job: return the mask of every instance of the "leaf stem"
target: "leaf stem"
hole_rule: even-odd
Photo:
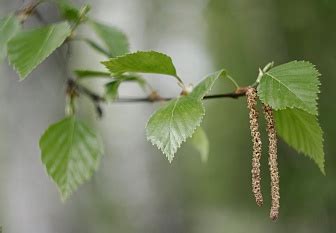
[[[226,76],[234,85],[237,89],[240,88],[240,87],[236,81],[229,75],[226,75]]]
[[[88,5],[84,5],[80,10],[80,14],[78,20],[77,19],[71,27],[72,34],[78,27],[78,26],[86,20],[86,15],[90,10],[90,6]]]
[[[274,62],[271,62],[267,64],[263,69],[259,68],[259,73],[255,82],[252,86],[253,87],[259,86],[258,85],[264,74],[272,68],[274,64]]]
[[[181,78],[177,75],[175,75],[173,76],[177,79],[178,83],[179,86],[182,87],[183,90],[185,87],[184,83]]]
[[[74,115],[76,111],[75,106],[75,97],[79,96],[78,95],[76,88],[76,86],[75,82],[71,79],[69,79],[67,83],[66,96],[66,101],[65,114],[68,116],[72,116]]]
[[[20,10],[16,11],[16,15],[18,16],[19,20],[21,23],[22,25],[27,19],[27,18],[35,12],[35,10],[39,4],[40,4],[45,0],[32,0],[32,1],[28,3],[23,5]]]

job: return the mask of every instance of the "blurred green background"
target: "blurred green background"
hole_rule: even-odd
[[[99,169],[91,181],[82,186],[65,204],[61,202],[55,186],[47,176],[39,159],[38,139],[48,125],[62,118],[64,111],[64,91],[66,76],[62,59],[62,50],[53,55],[24,81],[19,82],[17,76],[6,63],[0,65],[0,183],[0,223],[3,227],[3,232],[65,233],[76,232],[86,233],[129,232],[172,232],[176,233],[231,232],[251,233],[286,232],[336,232],[336,174],[335,159],[336,147],[335,101],[336,68],[336,1],[332,0],[98,0],[94,1],[72,1],[77,4],[89,3],[93,7],[90,16],[123,29],[129,37],[132,51],[141,50],[157,50],[171,55],[181,77],[188,83],[197,82],[206,74],[225,67],[241,86],[253,83],[260,68],[271,60],[278,64],[293,60],[308,60],[315,64],[323,76],[319,104],[321,125],[325,132],[326,176],[322,175],[312,160],[297,153],[280,141],[279,158],[281,200],[280,217],[277,222],[271,222],[268,217],[270,204],[268,164],[265,152],[262,163],[263,191],[266,201],[262,208],[257,207],[251,194],[250,169],[252,148],[245,99],[234,100],[228,99],[210,100],[206,102],[206,115],[203,125],[210,139],[210,155],[208,163],[204,164],[195,150],[188,144],[183,145],[172,164],[145,139],[144,127],[149,116],[158,105],[144,104],[111,104],[105,107],[105,117],[100,121],[95,118],[93,109],[89,102],[82,101],[82,117],[90,120],[104,137],[106,152]],[[71,56],[68,62],[69,68],[104,68],[98,63],[105,58],[96,54],[83,43],[73,43]],[[149,76],[148,80],[165,96],[173,96],[179,94],[175,82],[170,78]],[[0,0],[0,17],[22,6],[22,0]],[[45,4],[38,8],[47,22],[58,21],[58,14],[53,4]],[[120,96],[141,96],[141,91],[135,86],[123,85]],[[221,80],[213,92],[220,93],[233,90],[233,85]],[[41,24],[33,17],[25,24],[25,28]],[[94,36],[84,26],[79,33]]]

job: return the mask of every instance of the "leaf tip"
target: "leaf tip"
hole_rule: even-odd
[[[64,205],[69,198],[70,198],[71,194],[72,193],[67,191],[61,190],[60,186],[59,188],[59,193],[61,197],[61,201]]]
[[[168,154],[170,155],[167,155],[168,160],[171,165],[174,158],[174,155],[172,154]]]
[[[324,161],[321,163],[317,164],[321,172],[325,177],[326,175],[325,166],[324,165]]]
[[[25,80],[27,78],[28,74],[23,74],[17,71],[17,72],[19,76],[19,80],[20,82]]]

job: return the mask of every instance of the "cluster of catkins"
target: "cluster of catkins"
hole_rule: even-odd
[[[263,202],[263,197],[261,191],[260,161],[261,157],[262,149],[262,144],[259,129],[259,125],[258,120],[259,114],[257,110],[257,92],[255,88],[251,87],[246,89],[247,102],[247,106],[249,110],[250,127],[253,145],[252,170],[251,169],[252,177],[252,191],[254,195],[256,202],[258,206],[262,206]],[[270,213],[270,218],[275,221],[278,217],[280,204],[279,201],[280,197],[279,188],[279,177],[277,159],[277,141],[274,118],[272,110],[270,106],[264,104],[263,110],[267,125],[267,130],[269,141],[269,164],[271,180],[271,195],[272,201]]]

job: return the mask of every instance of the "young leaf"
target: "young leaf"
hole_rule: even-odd
[[[28,31],[23,31],[16,34],[8,43],[8,57],[11,64],[12,64],[19,74],[21,79],[23,79],[38,65],[45,59],[56,49],[64,42],[66,38],[70,35],[71,31],[69,25],[65,22],[54,24],[51,25]]]
[[[74,72],[78,79],[79,78],[85,78],[102,77],[107,77],[111,78],[111,74],[107,72],[92,70],[75,70]]]
[[[190,97],[195,98],[201,100],[211,89],[215,82],[220,76],[224,76],[226,75],[226,71],[225,70],[221,70],[219,71],[209,75],[202,80],[193,90],[189,95]]]
[[[150,118],[147,124],[146,129],[147,139],[151,141],[153,145],[156,145],[167,157],[170,163],[172,162],[174,155],[181,144],[183,142],[189,137],[191,137],[195,130],[200,124],[205,113],[204,108],[201,101],[187,96],[185,96],[172,100],[162,107],[155,112]]]
[[[258,94],[262,102],[269,105],[275,110],[279,110],[287,108],[298,108],[308,112],[309,114],[317,115],[317,95],[319,92],[319,85],[320,83],[318,79],[319,73],[311,63],[304,61],[294,61],[273,68],[264,74],[261,79],[258,88]]]
[[[207,162],[209,153],[209,141],[207,136],[205,132],[202,127],[198,127],[192,136],[192,137],[190,140],[190,142],[196,150],[200,153],[202,162]]]
[[[105,96],[108,100],[115,101],[113,100],[117,99],[118,95],[118,89],[121,83],[121,80],[118,80],[110,82],[105,85]]]
[[[89,179],[97,168],[101,157],[103,153],[103,146],[98,136],[89,128],[84,124],[72,116],[73,117],[68,117],[50,126],[42,136],[40,140],[41,158],[48,174],[57,185],[63,200],[65,200],[85,181]]]
[[[108,61],[102,62],[106,67],[113,74],[122,74],[126,72],[151,73],[170,75],[176,77],[177,77],[176,70],[174,66],[170,57],[164,54],[158,52],[152,51],[143,52],[145,51],[140,51],[135,53],[127,54],[123,56],[115,58],[112,58]]]
[[[124,55],[124,54],[129,53],[129,43],[126,35],[120,30],[114,27],[103,24],[96,21],[91,21],[90,24],[93,29],[107,47],[109,52],[109,57],[114,57]]]
[[[284,140],[287,143],[291,146],[296,150],[306,155],[314,160],[320,169],[323,174],[325,174],[324,167],[324,161],[323,138],[323,132],[318,122],[317,117],[304,111],[300,109],[285,109],[281,110],[275,111],[276,128],[278,133]]]
[[[18,19],[13,15],[10,15],[0,20],[0,63],[2,63],[3,59],[6,57],[7,53],[7,43],[20,29],[20,23]]]
[[[80,15],[80,10],[77,8],[72,4],[69,1],[65,0],[60,0],[56,1],[57,4],[61,15],[62,17],[70,21],[79,21],[80,19],[81,13]]]
[[[88,5],[84,5],[79,9],[73,5],[70,1],[66,0],[60,0],[56,1],[56,3],[58,6],[61,16],[67,20],[75,23],[79,23],[81,21],[86,18],[86,14],[89,12],[90,8],[90,6]]]

